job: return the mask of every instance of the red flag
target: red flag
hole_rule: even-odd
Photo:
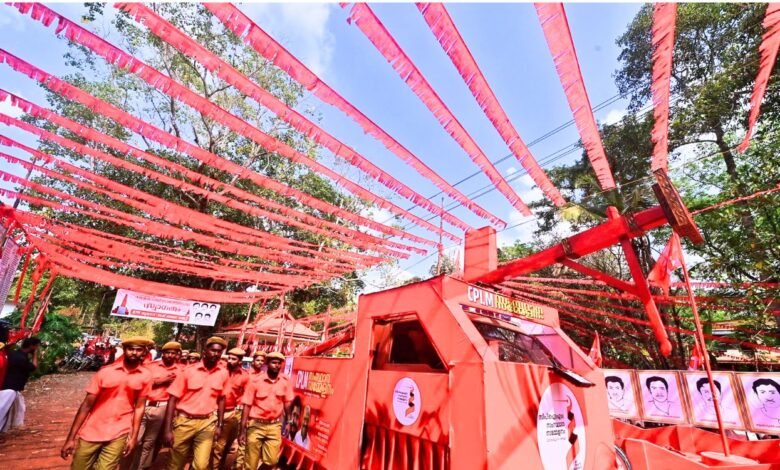
[[[669,241],[652,269],[648,275],[647,279],[650,284],[659,287],[663,290],[665,295],[668,295],[670,287],[670,276],[673,271],[681,267],[683,262],[683,256],[679,238],[674,231]]]
[[[594,340],[591,348],[588,355],[591,360],[596,364],[600,368],[603,362],[603,358],[601,353],[600,336],[596,331]]]
[[[703,362],[701,354],[699,349],[698,344],[695,344],[688,364],[688,371],[695,371],[700,370],[701,366]]]

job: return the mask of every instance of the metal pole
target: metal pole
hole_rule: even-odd
[[[713,379],[709,359],[709,355],[707,350],[697,305],[695,299],[690,283],[689,275],[685,261],[681,258],[680,260],[683,271],[687,294],[690,302],[696,329],[696,338],[699,343],[708,380],[715,410],[724,453],[725,456],[730,456],[730,449],[723,425],[718,394]]]

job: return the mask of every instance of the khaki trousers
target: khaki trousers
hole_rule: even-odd
[[[123,435],[113,440],[105,442],[90,442],[79,439],[73,454],[73,460],[71,466],[71,470],[117,470],[127,439],[127,435]]]
[[[139,437],[138,448],[139,446],[140,458],[137,468],[143,469],[147,469],[152,466],[154,458],[154,452],[157,439],[162,429],[167,408],[167,404],[162,404],[156,407],[148,406],[145,409],[143,419],[138,433]]]
[[[250,419],[247,428],[247,435],[245,470],[256,470],[260,462],[269,466],[277,465],[280,455],[282,441],[281,438],[281,422],[269,424]]]
[[[193,419],[182,415],[174,416],[172,425],[173,443],[167,470],[182,470],[190,455],[192,455],[191,470],[207,470],[209,466],[215,428],[217,419],[216,415],[201,419]]]
[[[233,443],[238,436],[242,414],[240,410],[233,410],[224,413],[223,426],[222,434],[214,443],[212,454],[212,466],[214,470],[219,470],[225,468],[224,464],[231,449]],[[245,448],[239,445],[237,450],[234,468],[243,469]]]

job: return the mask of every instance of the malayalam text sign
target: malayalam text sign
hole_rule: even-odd
[[[202,302],[156,296],[120,289],[117,293],[111,312],[113,316],[191,324],[205,326],[214,326],[220,310],[220,305]]]

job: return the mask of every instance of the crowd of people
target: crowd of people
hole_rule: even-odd
[[[71,468],[75,470],[100,469],[134,470],[151,468],[160,450],[165,447],[170,448],[167,469],[180,470],[188,463],[193,470],[236,468],[253,470],[276,468],[281,450],[282,417],[291,413],[293,398],[292,382],[281,372],[285,356],[278,352],[255,352],[249,372],[242,367],[245,351],[239,348],[228,349],[226,340],[215,336],[207,340],[201,354],[184,350],[179,342],[170,341],[163,346],[156,360],[152,354],[154,343],[147,338],[134,337],[123,340],[114,361],[104,366],[92,377],[61,450],[62,459],[72,459]],[[36,342],[31,339],[21,347],[33,366],[26,366],[27,376],[34,368]],[[228,467],[228,456],[235,443],[237,448],[232,465]]]

